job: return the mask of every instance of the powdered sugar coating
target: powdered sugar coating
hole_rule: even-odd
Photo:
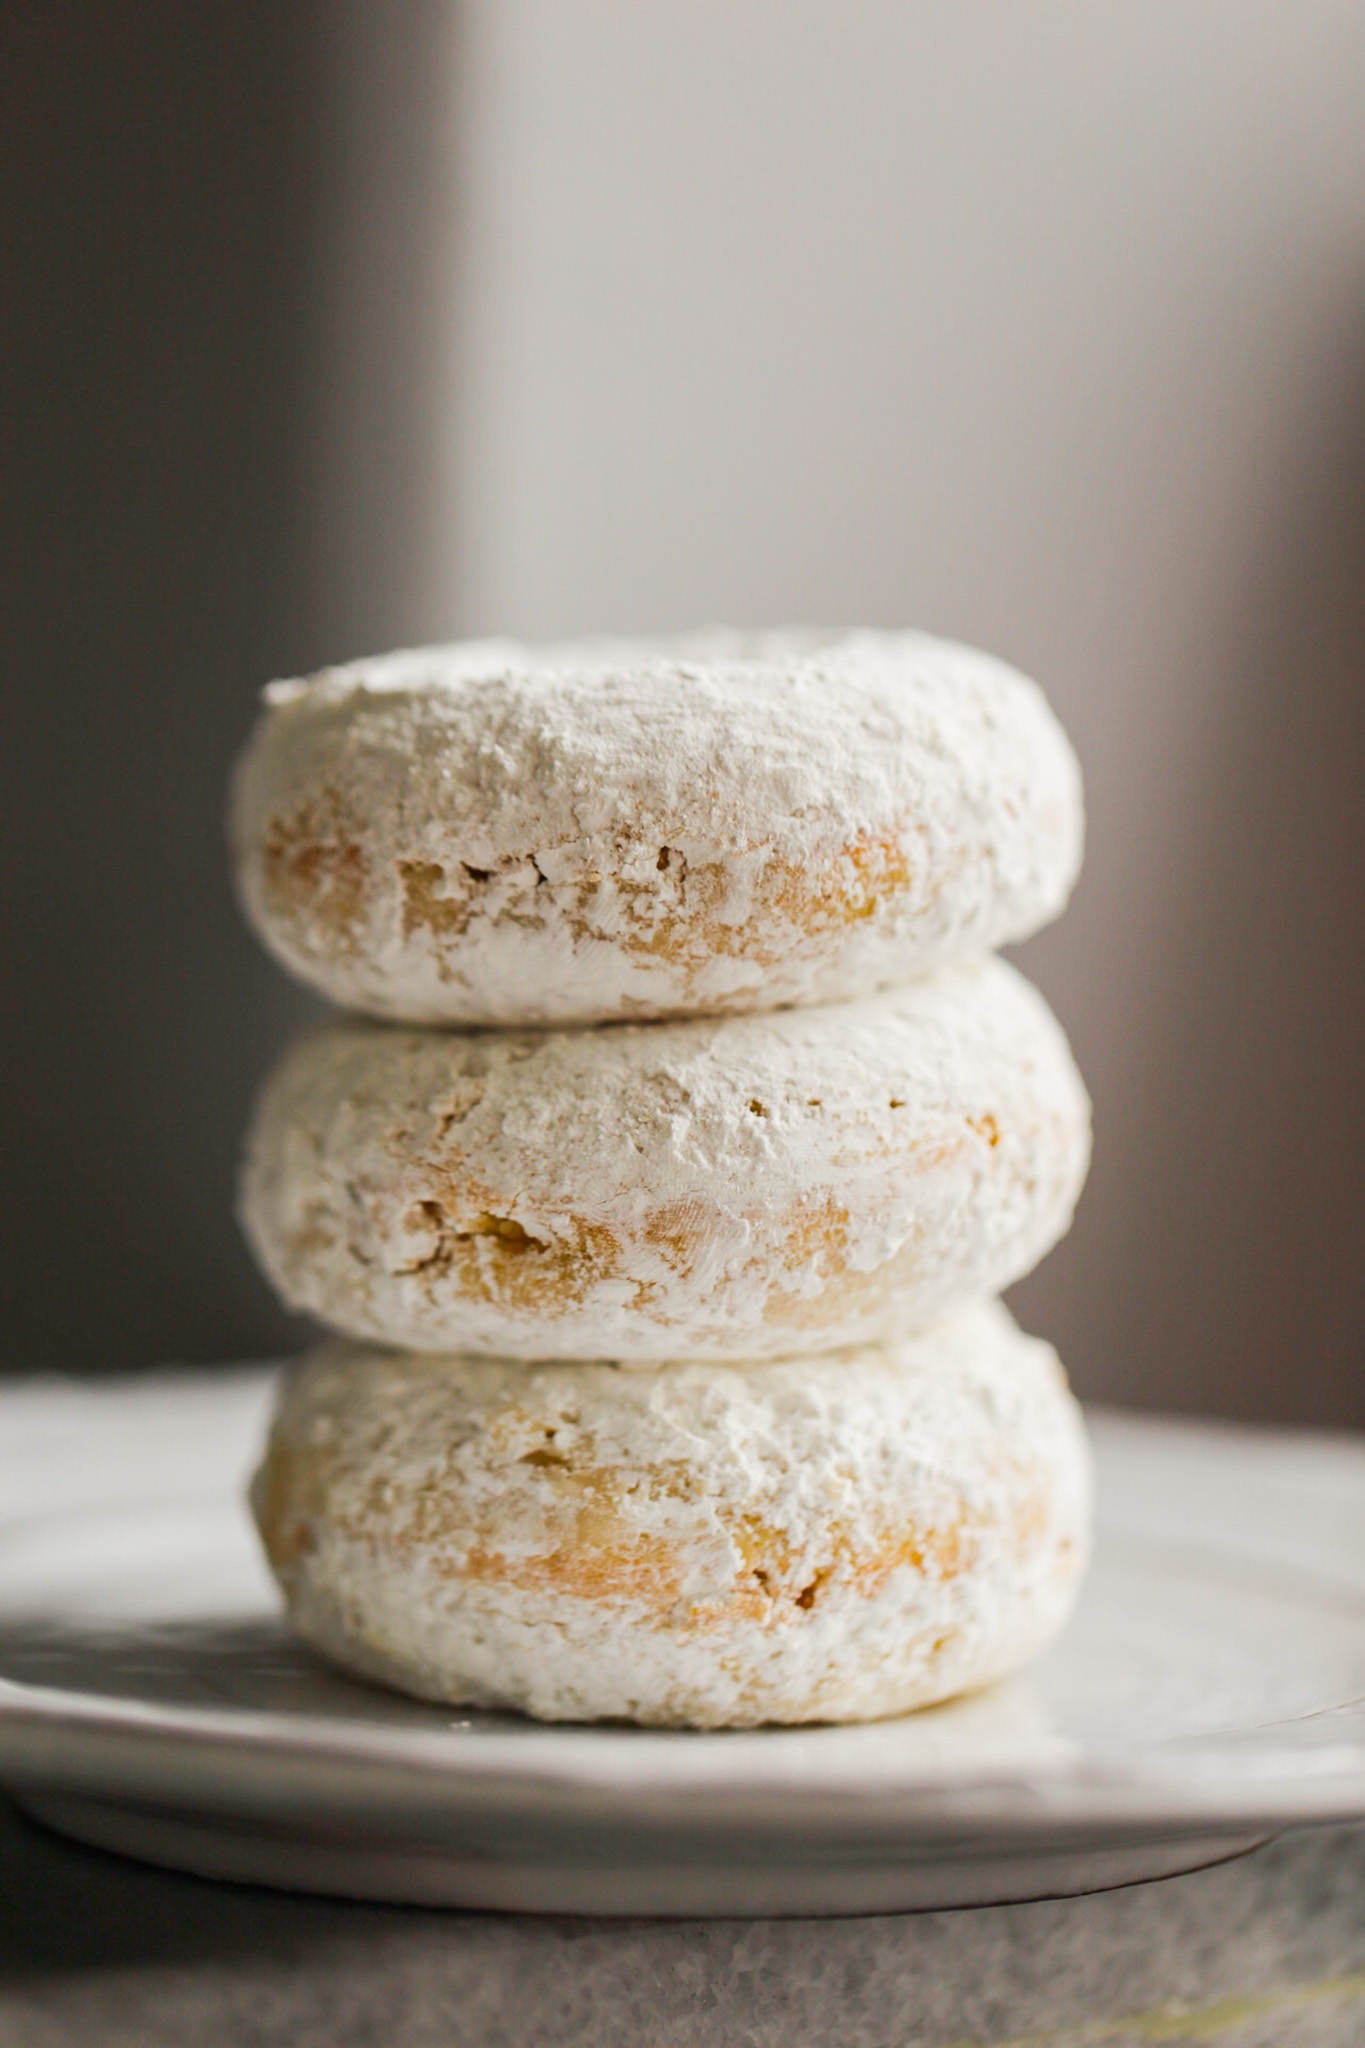
[[[900,984],[936,962],[1023,938],[1062,910],[1080,864],[1083,819],[1079,772],[1068,742],[1035,685],[993,657],[920,633],[716,634],[663,643],[592,643],[533,651],[500,641],[409,651],[326,671],[306,683],[276,684],[235,779],[230,827],[241,900],[259,936],[287,967],[344,1006],[403,1021],[467,1024],[555,1023],[747,1010],[837,1000]]]
[[[1031,1268],[1066,1230],[1089,1160],[1089,1103],[1060,1028],[1037,992],[1006,963],[990,958],[950,965],[904,989],[846,1004],[749,1016],[543,1032],[445,1033],[340,1020],[295,1044],[264,1088],[248,1143],[240,1197],[243,1224],[264,1269],[286,1302],[354,1336],[408,1347],[519,1358],[769,1357],[876,1340],[922,1324],[953,1303],[997,1292]]]
[[[1074,1601],[1088,1548],[1090,1475],[1083,1425],[1051,1348],[1021,1335],[998,1304],[964,1309],[914,1340],[820,1359],[753,1364],[675,1364],[629,1373],[601,1363],[534,1367],[333,1347],[304,1363],[288,1382],[252,1498],[298,1633],[337,1661],[419,1695],[575,1720],[607,1717],[698,1727],[886,1717],[982,1684],[1027,1662],[1059,1631]]]

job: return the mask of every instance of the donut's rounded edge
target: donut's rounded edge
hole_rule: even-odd
[[[419,650],[350,665],[274,690],[232,776],[229,833],[238,898],[254,931],[284,967],[342,1006],[398,1021],[452,1025],[558,1024],[723,1013],[850,999],[892,985],[959,953],[1025,939],[1063,910],[1081,864],[1085,817],[1077,757],[1038,687],[993,656],[924,634],[694,636],[691,640],[524,649],[498,642]]]
[[[1020,1334],[996,1303],[959,1311],[912,1341],[833,1358],[621,1372],[603,1364],[512,1369],[490,1362],[330,1348],[303,1363],[286,1384],[252,1499],[296,1632],[336,1663],[422,1697],[573,1721],[621,1719],[659,1726],[714,1727],[884,1718],[973,1690],[1030,1662],[1064,1626],[1079,1588],[1089,1547],[1091,1474],[1083,1423],[1052,1349]]]
[[[359,1340],[522,1359],[777,1356],[877,1340],[927,1322],[957,1301],[999,1293],[1033,1267],[1067,1230],[1089,1161],[1089,1101],[1060,1028],[1041,997],[1008,963],[990,959],[948,967],[907,990],[846,1005],[760,1016],[559,1032],[461,1035],[338,1019],[288,1048],[261,1092],[243,1160],[239,1214],[258,1262],[287,1305]]]

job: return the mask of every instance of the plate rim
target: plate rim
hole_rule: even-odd
[[[631,1744],[596,1754],[597,1744],[561,1741],[570,1728],[481,1734],[477,1743],[452,1745],[446,1732],[339,1723],[253,1710],[202,1709],[116,1700],[0,1679],[0,1781],[57,1790],[113,1793],[179,1807],[188,1794],[207,1810],[239,1813],[251,1808],[268,1772],[287,1766],[297,1809],[391,1816],[405,1808],[452,1817],[497,1813],[552,1797],[557,1813],[579,1824],[650,1824],[714,1833],[720,1804],[728,1825],[784,1838],[829,1824],[870,1836],[985,1831],[1021,1838],[1084,1831],[1176,1830],[1365,1820],[1365,1700],[1301,1720],[1337,1717],[1361,1730],[1360,1740],[1293,1748],[1281,1741],[1236,1740],[1236,1771],[1216,1769],[1226,1758],[1217,1738],[1177,1738],[1135,1749],[1072,1745],[1068,1754],[1029,1765],[889,1773],[882,1767],[821,1777],[818,1768],[764,1777],[749,1764],[733,1779],[643,1767],[697,1754],[690,1744],[641,1749],[642,1769],[619,1768]],[[1289,1721],[1268,1726],[1267,1736],[1299,1724]]]
[[[1219,1828],[1365,1820],[1365,1696],[1247,1728],[1106,1741],[1056,1734],[963,1757],[848,1750],[801,1742],[825,1730],[711,1731],[618,1730],[628,1740],[604,1743],[600,1725],[520,1722],[512,1729],[483,1728],[475,1741],[452,1741],[452,1729],[328,1718],[311,1711],[140,1700],[0,1675],[0,1782],[90,1793],[113,1789],[163,1805],[216,1800],[224,1813],[250,1810],[253,1779],[288,1770],[298,1798],[360,1817],[413,1799],[452,1818],[553,1800],[604,1826],[648,1812],[669,1829],[712,1828],[724,1817],[784,1840],[834,1822],[867,1835],[993,1830],[1019,1842],[1055,1832]],[[1365,1440],[1342,1432],[1294,1431],[1102,1409],[1092,1417],[1151,1456],[1168,1431],[1262,1456],[1277,1442],[1357,1454],[1365,1478]],[[61,1503],[60,1518],[211,1503],[172,1480],[166,1487]],[[195,1395],[264,1403],[277,1367],[246,1365],[183,1379]],[[51,1516],[29,1510],[0,1526],[0,1544]],[[233,1499],[226,1473],[212,1503],[225,1506]],[[1358,1598],[1353,1580],[1327,1590]],[[128,1384],[135,1398],[149,1391],[141,1378]],[[1111,1532],[1120,1538],[1143,1533],[1119,1524]]]

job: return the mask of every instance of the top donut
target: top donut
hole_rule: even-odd
[[[284,965],[342,1006],[405,1022],[457,1025],[565,1024],[763,1009],[840,1000],[899,985],[946,958],[1024,938],[1062,910],[1081,862],[1083,811],[1077,759],[1036,684],[987,654],[921,634],[782,632],[528,648],[492,641],[401,652],[276,685],[234,776],[230,826],[239,891],[253,928]]]

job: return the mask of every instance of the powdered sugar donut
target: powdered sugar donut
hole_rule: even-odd
[[[662,644],[599,643],[529,651],[501,641],[419,650],[331,669],[307,682],[277,684],[236,775],[230,826],[242,903],[257,933],[286,966],[342,1005],[394,1019],[451,1024],[555,1023],[745,1010],[837,1000],[900,984],[937,961],[1022,938],[1061,911],[1079,867],[1083,825],[1079,772],[1070,746],[1036,686],[998,660],[922,634],[717,634]]]
[[[1088,1547],[1089,1467],[1082,1422],[1051,1347],[1021,1335],[998,1304],[962,1310],[917,1338],[814,1360],[622,1369],[599,1363],[516,1368],[490,1361],[329,1347],[288,1379],[252,1500],[271,1562],[287,1593],[295,1630],[341,1664],[425,1697],[522,1710],[542,1718],[715,1726],[885,1717],[985,1683],[1033,1657],[1058,1631],[1073,1604]]]
[[[1065,1231],[1089,1160],[1088,1100],[1061,1031],[1039,994],[1010,966],[993,958],[953,964],[903,990],[852,1003],[760,1015],[544,1032],[457,1034],[339,1020],[294,1046],[265,1087],[248,1143],[240,1204],[244,1226],[266,1272],[287,1302],[354,1336],[425,1350],[462,1350],[520,1359],[774,1356],[872,1340],[921,1324],[954,1302],[996,1292],[1028,1270]]]

